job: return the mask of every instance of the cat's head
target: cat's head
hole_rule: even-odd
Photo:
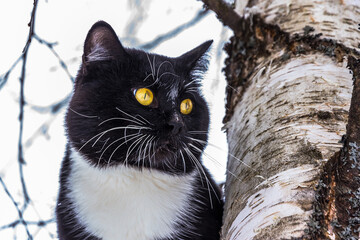
[[[209,111],[206,103],[200,92],[200,86],[201,74],[206,70],[207,62],[204,55],[213,41],[207,41],[194,49],[178,57],[174,58],[148,53],[140,50],[123,48],[111,26],[101,21],[93,25],[86,38],[84,46],[83,62],[77,76],[72,97],[66,117],[66,127],[71,146],[77,150],[93,164],[99,167],[111,166],[121,164],[139,168],[150,168],[177,174],[192,172],[197,166],[202,151],[206,144],[209,124]]]

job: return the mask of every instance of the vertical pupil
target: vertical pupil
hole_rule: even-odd
[[[145,92],[144,96],[144,100],[146,100],[147,94],[147,92]]]
[[[189,105],[187,100],[186,103],[186,107],[185,105],[187,111],[189,109]]]

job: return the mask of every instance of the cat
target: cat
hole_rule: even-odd
[[[200,160],[208,139],[209,117],[208,107],[200,91],[202,75],[207,67],[206,53],[213,41],[208,41],[177,58],[172,58],[135,49],[124,48],[111,26],[102,20],[93,25],[86,37],[82,62],[75,81],[72,95],[65,118],[65,125],[68,141],[60,172],[60,184],[56,212],[58,235],[60,240],[101,240],[220,240],[220,230],[222,222],[223,204],[220,190]]]

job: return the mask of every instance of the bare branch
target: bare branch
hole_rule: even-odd
[[[65,63],[55,50],[54,47],[56,44],[57,46],[57,42],[53,43],[51,43],[41,38],[36,34],[33,34],[33,36],[39,43],[44,45],[48,47],[50,50],[55,56],[58,60],[60,65],[64,70],[72,82],[76,81],[69,71],[67,65]]]
[[[0,182],[5,192],[11,200],[15,207],[18,213],[19,219],[19,223],[23,224],[24,226],[29,239],[33,239],[32,235],[30,233],[27,224],[28,223],[24,220],[23,215],[23,211],[21,210],[20,209],[17,203],[7,188],[1,177],[0,178]],[[12,226],[13,227],[16,225]]]
[[[160,35],[153,40],[145,44],[138,46],[143,49],[149,50],[154,48],[163,42],[172,38],[176,36],[186,29],[187,29],[196,24],[200,21],[208,14],[208,10],[202,10],[198,11],[194,18],[190,20],[190,21],[181,25],[167,33]]]
[[[23,133],[24,111],[24,107],[25,103],[24,90],[25,78],[27,58],[28,52],[32,39],[34,35],[35,21],[36,11],[38,3],[38,0],[34,0],[32,13],[30,21],[28,25],[30,27],[27,41],[23,50],[22,61],[22,67],[20,79],[20,112],[19,117],[20,125],[19,129],[18,148],[18,158],[20,178],[21,183],[24,197],[24,203],[23,210],[25,210],[30,200],[27,190],[24,178],[23,169],[23,164],[25,164],[23,153],[23,149],[22,140]]]
[[[25,148],[29,148],[37,137],[43,135],[47,136],[50,126],[53,122],[60,111],[62,109],[66,106],[70,100],[71,96],[71,92],[63,99],[49,106],[43,107],[35,106],[31,106],[32,109],[40,113],[49,113],[50,111],[51,115],[50,118],[43,123],[33,134],[25,143]]]
[[[20,61],[22,58],[22,54],[21,56],[17,58],[17,59],[6,73],[1,76],[0,77],[0,91],[4,85],[5,87],[5,83],[6,84],[9,77],[12,71]]]
[[[225,25],[229,27],[236,33],[238,33],[241,25],[242,19],[229,5],[222,0],[202,0],[206,7],[210,9],[215,12],[219,20]]]
[[[54,223],[56,219],[52,218],[47,220],[33,221],[26,221],[27,226],[34,225],[36,225],[40,227],[43,227],[51,223]],[[0,227],[0,231],[5,229],[12,228],[16,227],[17,225],[22,224],[22,221],[18,220],[17,220],[10,223]]]
[[[25,46],[22,52],[23,52],[24,55],[27,52],[32,40],[34,33],[35,23],[36,9],[37,11],[38,0],[34,0],[33,5],[33,10],[32,10],[30,22],[28,24],[29,28],[30,26],[28,38]]]

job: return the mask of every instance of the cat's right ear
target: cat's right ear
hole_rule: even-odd
[[[107,23],[103,21],[99,21],[93,25],[89,31],[86,38],[84,46],[84,51],[82,59],[83,63],[85,66],[89,63],[98,61],[102,61],[126,58],[127,54],[125,50],[121,44],[115,32],[111,26]]]

